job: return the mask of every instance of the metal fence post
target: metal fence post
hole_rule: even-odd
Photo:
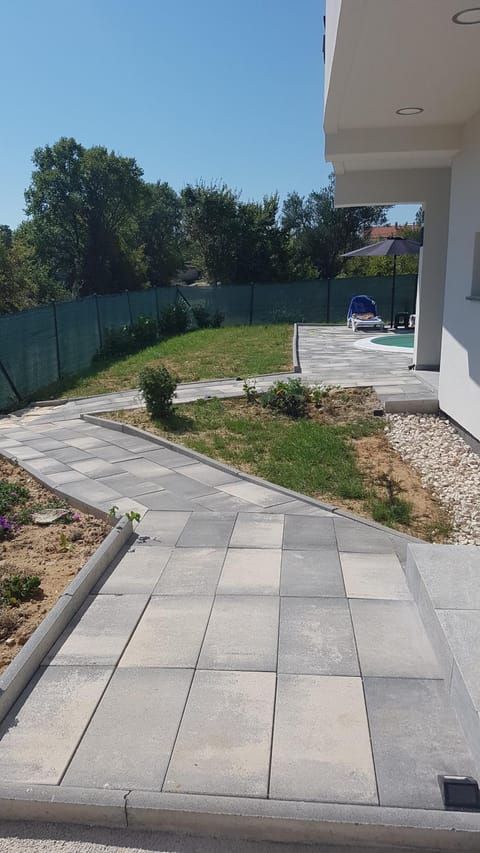
[[[132,327],[133,323],[133,318],[131,305],[130,296],[128,289],[124,292],[126,292],[127,301],[129,313],[130,324]]]
[[[99,349],[102,349],[103,345],[103,337],[101,320],[100,313],[99,303],[97,294],[94,294],[96,306],[97,326],[99,342]]]
[[[254,283],[252,282],[250,286],[250,294],[249,315],[249,325],[251,326],[253,322],[253,318],[254,298]]]
[[[55,338],[56,349],[57,371],[57,378],[60,379],[61,377],[61,369],[60,350],[58,330],[58,322],[56,304],[54,301],[52,304],[54,322]]]
[[[17,389],[14,383],[0,359],[0,369],[9,386],[19,401],[21,401],[22,398]]]
[[[327,298],[326,319],[326,323],[329,324],[330,322],[330,317],[331,295],[331,281],[329,277],[327,280]]]

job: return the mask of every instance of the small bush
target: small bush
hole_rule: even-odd
[[[210,328],[220,328],[224,320],[224,314],[218,310],[210,313],[204,304],[198,304],[192,307],[192,314],[199,329]]]
[[[19,484],[13,483],[3,478],[0,482],[0,516],[5,516],[11,514],[14,509],[19,506],[24,505],[30,496],[28,490]]]
[[[141,315],[137,319],[132,325],[125,325],[115,328],[110,328],[105,331],[103,344],[99,355],[108,357],[128,355],[154,344],[158,338],[158,328],[156,322],[152,318]]]
[[[144,397],[147,411],[152,418],[161,418],[169,415],[172,411],[173,403],[177,381],[169,372],[165,366],[158,367],[147,367],[142,370],[139,377],[139,385]]]
[[[165,337],[177,335],[185,333],[189,327],[190,319],[190,312],[188,308],[183,302],[177,301],[177,302],[164,308],[161,313],[159,323],[160,333]]]
[[[37,595],[40,588],[41,582],[39,577],[35,575],[18,574],[14,574],[2,578],[0,582],[0,602],[4,605],[15,606],[20,602],[29,600],[33,598]]]
[[[369,502],[369,507],[373,518],[377,522],[389,525],[389,526],[399,524],[407,526],[411,524],[413,505],[408,501],[397,497],[391,500],[387,500],[377,497],[372,497]]]
[[[258,401],[259,394],[256,387],[256,381],[253,379],[245,379],[243,383],[243,390],[245,394],[248,403],[252,404]]]
[[[305,417],[308,410],[309,394],[309,390],[303,385],[299,379],[290,379],[287,381],[280,381],[276,383],[267,391],[261,397],[262,405],[275,411],[286,415],[293,418],[298,418]]]
[[[8,638],[17,627],[19,623],[19,615],[14,611],[4,605],[0,605],[0,642]]]
[[[211,317],[210,313],[205,306],[201,304],[197,304],[192,307],[192,311],[194,319],[199,329],[209,328],[211,325]]]

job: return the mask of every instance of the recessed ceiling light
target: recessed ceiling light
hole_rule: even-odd
[[[480,24],[480,7],[472,7],[474,8],[465,9],[458,12],[452,17],[452,21],[456,24],[463,25],[467,25]]]
[[[416,115],[422,113],[425,109],[418,107],[406,107],[396,110],[396,114],[404,116]]]

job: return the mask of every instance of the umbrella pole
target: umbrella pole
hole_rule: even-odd
[[[394,311],[395,295],[396,273],[396,254],[393,257],[393,272],[392,283],[391,306],[391,314],[390,321],[391,329],[393,329],[394,323]]]

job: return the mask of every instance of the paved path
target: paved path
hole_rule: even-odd
[[[148,440],[78,420],[37,422],[32,411],[18,426],[11,417],[0,423],[0,450],[73,497],[105,510],[113,504],[143,513],[133,544],[110,570],[51,653],[0,731],[0,776],[4,783],[33,783],[92,788],[137,789],[178,793],[437,808],[442,807],[436,774],[474,772],[458,723],[444,696],[439,669],[402,573],[406,540],[290,497],[273,486],[261,486]],[[398,773],[398,754],[402,754],[402,772]]]
[[[0,729],[0,777],[5,784],[40,784],[97,790],[148,791],[176,794],[442,809],[437,773],[474,774],[473,764],[461,729],[446,697],[440,671],[402,572],[407,539],[290,495],[270,484],[261,484],[153,440],[80,420],[81,410],[120,405],[116,394],[107,399],[34,409],[0,420],[0,452],[17,460],[42,480],[76,500],[106,511],[115,504],[124,512],[134,508],[143,516],[133,541],[104,577],[51,652]],[[216,388],[226,394],[238,385],[226,382],[182,388],[183,400]],[[127,405],[138,404],[133,391]]]

